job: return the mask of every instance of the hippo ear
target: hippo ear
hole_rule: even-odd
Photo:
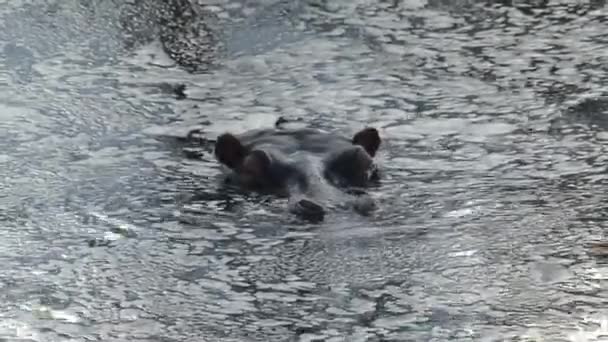
[[[247,153],[246,149],[241,143],[233,134],[225,133],[218,138],[216,142],[214,152],[217,158],[221,163],[225,165],[231,169],[238,167],[243,161]]]
[[[381,140],[378,131],[374,128],[365,128],[354,135],[353,140],[352,139],[353,144],[362,146],[371,157],[374,157],[381,143]]]

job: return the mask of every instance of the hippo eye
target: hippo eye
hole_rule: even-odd
[[[270,157],[263,151],[258,150],[254,150],[246,157],[243,163],[242,172],[250,174],[254,176],[262,176],[268,169],[271,163]]]
[[[366,151],[360,146],[356,146],[342,151],[339,154],[332,156],[327,165],[328,170],[332,174],[338,176],[338,182],[346,186],[363,186],[373,175],[374,164],[372,159]]]

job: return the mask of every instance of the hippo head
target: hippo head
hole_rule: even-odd
[[[297,213],[309,218],[323,216],[325,211],[313,198],[319,197],[319,188],[328,185],[342,189],[365,187],[375,175],[375,165],[373,159],[381,143],[378,131],[374,128],[365,128],[357,133],[350,139],[335,134],[309,129],[286,130],[268,129],[247,132],[239,136],[228,133],[223,134],[217,139],[214,152],[218,161],[230,170],[230,178],[242,187],[263,192],[270,192],[290,197],[291,208]]]

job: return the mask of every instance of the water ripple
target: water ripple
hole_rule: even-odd
[[[218,67],[203,74],[191,74],[175,66],[154,34],[154,20],[137,22],[154,8],[75,0],[64,2],[1,1],[0,60],[0,176],[1,257],[0,336],[8,340],[56,341],[202,341],[325,341],[502,340],[601,341],[606,335],[608,269],[604,259],[588,247],[605,240],[606,126],[605,10],[603,1],[552,2],[418,1],[214,1],[201,5],[210,24],[221,28]],[[369,190],[380,206],[375,214],[365,218],[337,208],[322,225],[302,223],[285,212],[285,200],[236,192],[222,186],[210,143],[222,132],[269,126],[281,115],[308,125],[349,134],[368,124],[378,127],[384,140],[378,159],[383,171],[380,185]],[[192,127],[201,129],[201,143],[189,144],[180,140]],[[184,97],[174,90],[185,85]]]

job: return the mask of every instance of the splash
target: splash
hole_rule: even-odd
[[[576,342],[604,342],[608,341],[608,314],[598,319],[591,318],[587,318],[587,317],[583,319],[583,325],[577,325],[577,331],[568,335],[569,341]],[[600,325],[596,329],[590,330],[589,327],[584,327],[589,323],[598,324]]]

